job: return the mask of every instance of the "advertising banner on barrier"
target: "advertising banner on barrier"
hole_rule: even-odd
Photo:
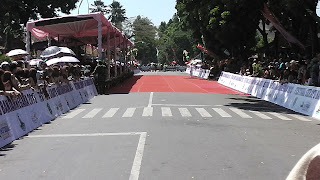
[[[44,124],[54,119],[64,113],[87,101],[97,95],[97,91],[91,78],[86,78],[84,80],[62,84],[36,90],[26,90],[22,92],[22,95],[13,98],[9,98],[5,96],[0,96],[0,148],[16,139],[17,139]]]
[[[210,74],[210,70],[208,70],[200,68],[193,68],[192,75],[193,76],[205,79],[208,79]],[[189,65],[188,67],[187,67],[185,72],[188,74],[190,74],[191,69]]]
[[[8,121],[4,118],[6,117],[0,116],[0,147],[2,147],[2,146],[7,144],[13,141],[14,139],[14,137],[12,133],[13,132],[11,128],[7,122]]]
[[[222,72],[222,73],[218,81],[221,84],[239,91],[265,100],[276,104],[292,110],[296,112],[300,113],[320,119],[320,87],[305,86],[296,84],[286,83],[282,84],[277,81],[266,79],[253,77],[243,76],[226,72]]]

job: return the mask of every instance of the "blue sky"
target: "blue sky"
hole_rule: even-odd
[[[134,17],[140,15],[147,17],[157,26],[163,21],[169,22],[167,21],[172,18],[173,14],[177,12],[176,11],[175,7],[176,1],[174,0],[118,0],[122,6],[126,9],[126,13],[127,17]],[[83,2],[79,10],[80,15],[81,14],[87,14],[88,12],[88,2],[89,4],[90,8],[92,3],[93,5],[94,0],[83,0]],[[112,0],[104,0],[102,1],[107,5],[111,4]],[[320,4],[319,2],[317,9],[317,15],[320,16]],[[73,9],[72,14],[78,14],[78,8],[74,10]],[[79,7],[79,3],[78,2],[77,7]],[[81,0],[79,0],[80,3]]]
[[[176,11],[175,7],[176,1],[174,0],[116,0],[122,5],[125,10],[126,8],[126,16],[128,17],[132,17],[140,15],[146,17],[147,17],[155,24],[153,25],[159,26],[162,21],[168,22],[168,20],[172,18],[172,17]],[[87,14],[88,12],[88,5],[87,0],[83,0],[82,4],[79,10],[79,14]],[[113,0],[103,0],[104,4],[107,5],[111,4]],[[72,14],[78,14],[78,8],[77,9],[72,11]],[[94,0],[88,0],[90,6],[90,8],[92,3],[93,5]],[[77,6],[77,8],[79,4],[78,2]],[[80,3],[81,0],[79,0]]]

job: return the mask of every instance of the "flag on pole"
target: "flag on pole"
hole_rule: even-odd
[[[199,45],[198,43],[197,48],[203,51],[209,55],[213,57],[215,57],[215,54],[212,52],[206,49],[200,44]]]
[[[264,4],[264,11],[262,11],[263,16],[270,21],[273,25],[282,35],[289,43],[297,44],[298,45],[302,48],[305,49],[305,46],[297,39],[285,30],[282,26],[278,20],[269,9],[266,4],[265,6]]]

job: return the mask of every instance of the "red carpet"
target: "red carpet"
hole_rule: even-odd
[[[108,93],[119,93],[142,92],[184,92],[205,93],[209,93],[232,94],[245,94],[229,88],[219,84],[217,81],[211,81],[195,78],[192,79],[188,76],[184,76],[178,75],[180,76],[170,75],[147,75],[145,76],[135,76],[129,79],[115,87],[108,90]]]

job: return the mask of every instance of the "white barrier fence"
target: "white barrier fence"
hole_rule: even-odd
[[[210,70],[203,69],[201,68],[192,68],[192,76],[201,77],[199,78],[207,79],[209,78]],[[186,73],[190,74],[191,69],[189,65],[186,70]]]
[[[55,119],[55,118],[64,113],[87,101],[97,95],[96,89],[92,79],[88,77],[87,79],[57,86],[53,86],[46,88],[46,91],[34,90],[27,90],[23,91],[23,95],[15,98],[8,98],[5,96],[0,96],[0,148],[25,135],[29,132],[37,128],[43,124]]]
[[[306,86],[295,84],[288,83],[284,84],[280,84],[279,82],[272,80],[260,78],[244,76],[239,75],[226,72],[222,72],[222,73],[218,81],[221,84],[244,93],[246,93],[251,95],[265,100],[271,102],[300,113],[320,119],[320,87]]]

